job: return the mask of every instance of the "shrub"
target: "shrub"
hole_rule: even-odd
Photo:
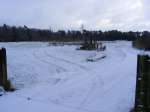
[[[137,39],[136,41],[133,41],[132,46],[135,48],[146,50],[150,50],[150,38],[139,38],[141,39]]]

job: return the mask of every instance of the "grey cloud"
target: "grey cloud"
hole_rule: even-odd
[[[30,27],[47,28],[51,27],[50,26],[54,29],[79,29],[81,24],[83,23],[87,29],[94,29],[109,30],[113,29],[128,30],[141,30],[145,29],[150,30],[150,16],[148,11],[150,10],[149,6],[148,5],[150,2],[149,0],[12,0],[14,1],[6,0],[0,0],[0,24],[6,23],[12,25],[24,25],[24,24]]]

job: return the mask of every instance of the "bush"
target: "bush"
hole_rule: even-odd
[[[150,38],[139,38],[141,39],[137,39],[136,41],[133,41],[132,46],[135,48],[146,50],[150,50]]]
[[[79,48],[82,50],[95,50],[96,49],[95,44],[91,44],[86,43],[82,44],[83,45]]]

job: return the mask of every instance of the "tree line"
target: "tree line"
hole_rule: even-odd
[[[79,41],[91,39],[93,40],[106,41],[123,40],[133,41],[137,39],[138,38],[150,38],[150,32],[146,31],[140,32],[137,31],[137,32],[130,31],[126,32],[122,32],[117,30],[105,31],[100,31],[102,30],[96,31],[91,31],[85,30],[81,31],[73,30],[64,31],[66,30],[53,31],[49,29],[43,29],[29,28],[26,26],[21,27],[11,26],[5,24],[1,26],[0,27],[0,42],[11,42],[28,41]]]

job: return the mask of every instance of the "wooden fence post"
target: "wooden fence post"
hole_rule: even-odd
[[[6,53],[6,49],[4,48],[3,47],[1,51],[2,53],[2,67],[3,81],[4,81],[3,84],[6,85],[7,81],[7,62]]]
[[[146,108],[147,112],[150,112],[150,58],[146,61],[147,65],[147,69],[146,73],[147,71],[146,75],[147,73],[146,82],[147,80],[146,85],[146,89],[147,87],[146,94],[146,100],[147,98],[146,103]]]
[[[138,108],[138,105],[140,102],[139,96],[140,88],[141,77],[140,76],[140,55],[138,55],[137,58],[137,72],[136,83],[136,87],[135,100],[135,111],[141,110]]]
[[[11,85],[9,80],[7,80],[7,63],[6,50],[7,49],[3,48],[1,49],[0,50],[0,86],[4,87],[4,89],[8,91],[11,90]]]
[[[148,55],[138,55],[137,64],[137,72],[136,87],[135,105],[135,112],[150,112],[150,83],[149,85],[150,79],[150,64],[149,59],[150,59]]]
[[[2,51],[0,49],[0,86],[4,85],[3,84],[3,80],[2,67]]]

